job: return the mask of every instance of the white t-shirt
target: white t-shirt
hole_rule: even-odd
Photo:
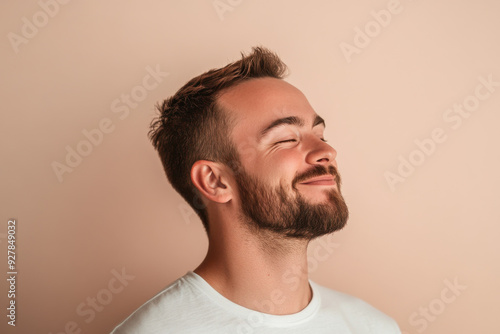
[[[309,280],[312,291],[312,298],[308,306],[298,313],[287,315],[272,315],[251,310],[234,303],[220,294],[207,283],[202,277],[190,270],[186,275],[178,279],[139,308],[113,330],[112,334],[158,334],[171,333],[230,334],[303,333],[320,334],[324,333],[345,334],[401,334],[398,325],[394,320],[360,299],[323,287]]]

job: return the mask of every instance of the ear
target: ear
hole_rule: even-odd
[[[232,197],[232,190],[227,178],[227,173],[226,173],[223,165],[215,162],[204,160],[198,160],[193,165],[191,169],[191,179],[194,185],[205,198],[218,203],[227,203]]]

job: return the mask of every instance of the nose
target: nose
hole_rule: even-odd
[[[337,151],[331,146],[316,136],[311,136],[309,139],[308,152],[307,150],[306,162],[312,165],[333,165],[337,167],[335,159],[337,155]]]

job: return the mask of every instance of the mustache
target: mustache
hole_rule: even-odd
[[[321,165],[317,165],[305,172],[297,175],[292,182],[292,187],[295,189],[296,184],[307,180],[313,177],[326,175],[330,175],[334,176],[335,181],[340,188],[341,180],[339,173],[336,168],[332,164],[327,167]]]

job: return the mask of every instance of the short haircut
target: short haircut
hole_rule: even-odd
[[[209,230],[208,215],[198,192],[191,180],[190,174],[193,164],[199,160],[206,160],[223,163],[229,166],[240,160],[235,146],[230,139],[230,134],[233,127],[232,122],[227,113],[217,104],[217,99],[223,91],[250,79],[267,77],[283,79],[287,70],[286,66],[274,52],[262,47],[254,47],[249,55],[242,54],[242,59],[218,69],[213,69],[190,80],[172,96],[157,105],[159,115],[151,123],[149,136],[155,148],[158,152],[168,179],[174,188],[190,205],[198,215],[208,234]]]

